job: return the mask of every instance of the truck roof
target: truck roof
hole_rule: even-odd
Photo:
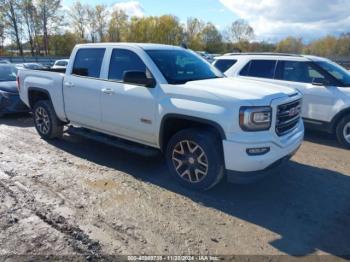
[[[183,50],[183,48],[178,46],[166,45],[162,44],[142,43],[131,43],[117,42],[113,42],[111,43],[97,43],[81,44],[77,45],[78,48],[91,47],[108,47],[123,46],[136,47],[141,48],[145,50],[165,50],[174,49]]]

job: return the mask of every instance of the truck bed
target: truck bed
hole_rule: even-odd
[[[26,105],[30,107],[30,102],[29,91],[36,91],[40,90],[43,91],[49,95],[53,104],[55,110],[60,119],[64,119],[66,118],[64,110],[63,89],[63,83],[65,75],[63,69],[34,70],[26,69],[18,69],[18,75],[20,82],[20,95],[21,99]]]

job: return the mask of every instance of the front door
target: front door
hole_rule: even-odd
[[[302,114],[304,118],[312,119],[329,122],[333,115],[333,107],[336,102],[336,98],[334,94],[334,89],[337,87],[327,86],[324,83],[332,81],[325,74],[310,62],[288,61],[279,61],[277,66],[275,79],[280,83],[297,89],[304,95],[303,104],[303,110]]]
[[[104,82],[102,92],[101,99],[102,117],[103,129],[113,134],[134,140],[151,144],[156,144],[156,138],[155,134],[156,124],[156,114],[157,106],[156,93],[157,89],[133,84],[123,83],[123,74],[128,71],[141,71],[145,72],[148,70],[145,64],[135,52],[126,48],[117,48],[112,51],[108,73],[108,80]]]

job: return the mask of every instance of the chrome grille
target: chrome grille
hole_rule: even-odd
[[[277,109],[276,128],[276,132],[278,136],[282,136],[287,134],[291,132],[296,128],[299,121],[301,117],[301,104],[302,100],[300,99],[286,104],[279,105]]]

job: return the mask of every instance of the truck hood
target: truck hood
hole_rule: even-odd
[[[289,87],[267,83],[251,80],[242,79],[224,78],[216,78],[218,79],[203,80],[187,82],[182,87],[194,90],[200,90],[208,92],[214,95],[224,99],[254,100],[267,99],[271,100],[279,98],[284,97],[290,96],[298,92],[294,89]]]
[[[0,91],[2,91],[14,93],[18,93],[17,86],[17,85],[16,81],[6,81],[4,82],[0,81]]]

